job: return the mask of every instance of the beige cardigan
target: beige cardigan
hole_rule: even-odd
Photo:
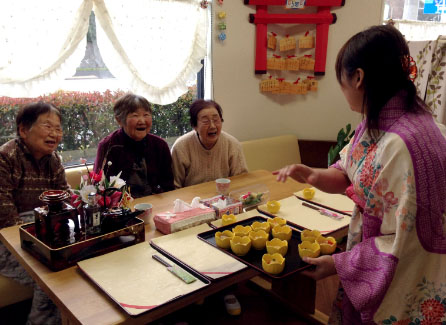
[[[217,142],[213,148],[208,150],[203,147],[200,142],[197,134],[194,130],[177,139],[172,148],[172,154],[174,178],[174,184],[176,188],[179,188],[192,185],[214,180],[220,178],[228,177],[248,172],[241,145],[237,139],[227,133],[222,131]]]

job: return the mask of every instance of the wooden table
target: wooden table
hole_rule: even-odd
[[[165,315],[203,298],[235,283],[246,280],[258,275],[257,271],[249,268],[233,275],[214,282],[202,292],[179,300],[175,305],[160,309],[132,319],[99,289],[84,276],[77,266],[57,272],[53,272],[21,248],[18,225],[0,230],[0,239],[32,277],[51,298],[61,311],[63,324],[143,324],[157,319]],[[260,170],[245,174],[231,177],[231,190],[259,183],[267,185],[270,191],[270,199],[278,200],[287,197],[304,188],[305,185],[290,179],[285,183],[278,183],[269,171]],[[189,202],[195,197],[207,198],[217,194],[214,182],[209,182],[135,200],[134,204],[148,202],[152,204],[154,214],[171,209],[174,200],[178,198]],[[146,228],[146,240],[163,235],[155,230],[154,224],[148,224]]]

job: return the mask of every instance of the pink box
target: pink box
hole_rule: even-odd
[[[200,202],[211,208],[215,209],[216,215],[219,220],[225,214],[232,214],[236,215],[243,212],[243,209],[242,202],[233,198],[219,195],[214,197],[202,200]],[[218,208],[213,205],[214,203],[218,202],[219,199],[226,199],[227,203],[227,207],[220,209]]]
[[[213,208],[209,208],[194,208],[187,211],[174,213],[169,211],[157,214],[153,218],[155,225],[158,230],[164,234],[168,234],[189,228],[199,225],[203,223],[214,221],[216,218],[216,214]]]

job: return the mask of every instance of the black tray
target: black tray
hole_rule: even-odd
[[[144,221],[138,218],[133,218],[126,223],[122,228],[107,232],[94,235],[73,236],[73,242],[62,244],[60,241],[53,245],[37,238],[36,234],[35,223],[31,223],[20,226],[19,231],[20,235],[21,247],[47,266],[54,271],[58,271],[76,265],[77,261],[103,254],[141,242],[145,241]]]
[[[230,248],[228,250],[218,247],[215,241],[215,234],[217,231],[232,230],[235,226],[240,225],[246,226],[251,224],[256,221],[263,222],[267,222],[268,218],[261,216],[256,216],[235,223],[198,234],[197,237],[245,264],[263,273],[269,277],[278,279],[286,277],[294,273],[299,272],[312,266],[311,265],[302,261],[298,251],[298,246],[301,242],[300,236],[300,232],[294,229],[292,224],[288,223],[292,228],[292,236],[288,243],[288,250],[285,256],[285,269],[279,274],[271,274],[263,270],[262,265],[262,258],[263,254],[267,253],[266,248],[262,250],[256,250],[252,248],[245,256],[239,256],[233,253]]]

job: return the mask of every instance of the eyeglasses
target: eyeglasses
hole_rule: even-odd
[[[37,126],[49,134],[52,132],[58,136],[64,135],[62,129],[58,126],[54,126],[48,123],[43,123],[41,124],[37,124]]]
[[[224,121],[219,117],[213,117],[212,119],[206,118],[199,119],[199,122],[206,126],[207,126],[211,125],[211,121],[214,125],[218,125],[222,123]]]

